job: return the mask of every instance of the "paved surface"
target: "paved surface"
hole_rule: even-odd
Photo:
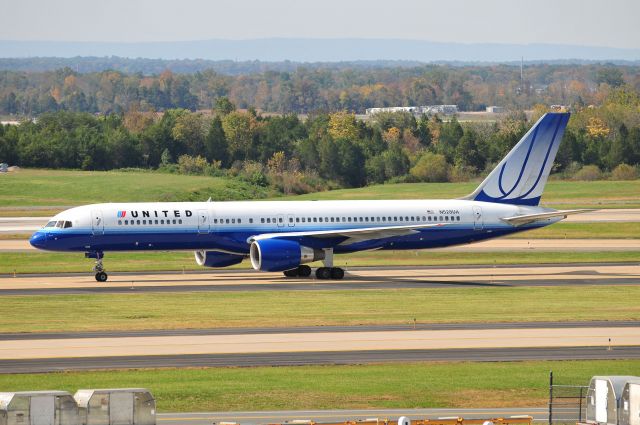
[[[60,339],[105,338],[164,336],[236,335],[249,335],[285,333],[289,334],[302,333],[353,332],[377,332],[423,330],[456,330],[499,329],[557,328],[595,328],[618,327],[640,327],[640,321],[586,321],[584,322],[514,322],[492,323],[430,323],[410,325],[363,325],[341,326],[274,327],[264,328],[220,328],[198,329],[167,329],[145,330],[115,331],[95,331],[39,333],[0,333],[0,341],[17,340]]]
[[[433,350],[384,350],[320,352],[268,353],[240,354],[213,354],[191,355],[92,357],[79,358],[75,357],[36,359],[18,359],[0,360],[0,373],[40,373],[53,371],[114,369],[204,367],[290,366],[313,365],[350,364],[412,362],[435,361],[512,361],[535,360],[557,360],[636,359],[640,358],[640,346],[615,346],[610,350],[605,346],[594,347],[518,348],[439,349]]]
[[[640,250],[640,239],[508,239],[501,238],[470,244],[462,245],[446,248],[429,249],[429,251],[442,252],[483,252],[487,251],[498,252],[510,252],[515,250],[522,251],[531,251],[535,250],[546,251],[580,251],[585,252],[604,251],[617,251]],[[0,252],[33,252],[38,251],[25,240],[0,240]]]
[[[97,283],[92,274],[21,275],[0,277],[0,295],[31,295],[99,293],[164,292],[289,290],[337,290],[419,288],[441,288],[479,286],[505,287],[518,286],[614,285],[640,285],[640,263],[573,264],[510,266],[402,267],[370,267],[348,268],[345,281],[327,281],[310,278],[284,278],[281,273],[262,273],[244,270],[223,270],[189,273],[166,272],[162,273],[111,273],[107,283]]]
[[[605,347],[610,343],[615,346],[631,346],[640,343],[640,327],[570,327],[562,328],[477,329],[469,330],[415,330],[340,332],[245,334],[154,336],[19,340],[0,340],[0,359],[34,359],[75,357],[134,356],[163,356],[209,354],[252,354],[269,353],[357,351],[388,351],[461,349],[555,347]]]
[[[277,411],[231,412],[177,413],[161,413],[157,415],[158,423],[170,425],[179,425],[183,424],[196,425],[206,425],[219,424],[223,422],[236,422],[242,425],[256,425],[260,424],[312,420],[316,422],[343,422],[349,420],[361,420],[375,418],[382,420],[387,419],[395,421],[401,416],[405,416],[411,419],[434,419],[446,417],[462,417],[466,419],[484,419],[525,415],[532,416],[535,421],[548,421],[548,409],[543,407],[533,408],[492,408],[470,409],[371,409],[347,410]],[[569,422],[575,422],[577,418],[577,410],[565,408],[557,411],[553,418]]]

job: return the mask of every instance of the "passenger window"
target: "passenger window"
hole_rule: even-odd
[[[460,216],[455,217],[457,218],[457,221],[460,221]]]
[[[278,221],[279,223],[283,223],[283,219],[281,218],[279,218]]]
[[[267,223],[271,223],[271,219],[269,218],[267,218]]]
[[[348,217],[348,222],[351,222],[352,218],[351,220],[351,217]]]
[[[365,217],[365,222],[369,222],[369,217]]]
[[[293,218],[291,217],[289,217],[289,223],[293,223]]]
[[[263,218],[261,218],[261,223],[265,223],[265,219]]]
[[[176,219],[173,219],[173,223],[175,226],[176,222]]]
[[[359,217],[359,221],[362,222],[363,222],[363,217]]]
[[[300,220],[297,216],[295,221],[297,222],[295,223],[298,223],[300,222]]]
[[[216,219],[214,219],[214,224],[217,224],[218,220]]]
[[[331,217],[331,222],[334,222],[334,217]]]
[[[156,218],[155,222],[156,226],[158,224],[158,220]]]
[[[382,217],[382,221],[385,222],[386,222],[386,217]]]
[[[178,224],[182,224],[182,219],[179,219],[178,222]]]
[[[143,220],[142,223],[144,225],[146,225],[146,220]]]
[[[412,216],[411,219],[411,221],[415,221],[415,217]]]
[[[235,224],[236,221],[235,218],[232,218],[231,221],[231,223]]]
[[[302,220],[303,224],[304,223],[306,222],[306,218],[303,217]]]
[[[344,217],[342,217],[342,222],[346,222],[346,218]]]
[[[313,217],[313,221],[314,223],[317,222],[317,217]]]
[[[449,216],[445,216],[445,220],[448,221],[449,221]]]
[[[319,220],[319,222],[323,222],[323,218],[321,217],[317,220]]]
[[[139,224],[140,226],[140,220],[136,220],[138,226]]]
[[[400,221],[403,221],[403,217],[400,217]]]
[[[241,224],[241,220],[242,219],[238,218],[238,224]]]
[[[122,221],[120,220],[118,220],[118,225],[122,225]]]
[[[160,224],[164,224],[164,220],[160,220]]]

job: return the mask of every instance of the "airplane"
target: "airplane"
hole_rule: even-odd
[[[314,271],[317,279],[343,279],[345,270],[334,266],[334,255],[369,250],[413,250],[444,247],[481,241],[550,225],[571,215],[591,210],[557,210],[540,207],[539,202],[569,119],[570,113],[547,113],[539,119],[471,195],[458,199],[442,200],[280,201],[115,203],[92,204],[69,209],[54,216],[44,227],[33,234],[29,242],[35,248],[51,251],[84,252],[86,258],[95,259],[95,280],[105,282],[108,277],[103,264],[105,252],[120,251],[194,250],[197,265],[215,268],[236,265],[249,256],[252,267],[257,271],[282,272],[288,277],[308,277],[313,272],[308,263],[322,261],[323,265]]]

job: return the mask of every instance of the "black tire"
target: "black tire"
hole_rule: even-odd
[[[327,267],[321,267],[317,269],[316,270],[316,278],[319,279],[330,279],[331,277],[331,269]]]
[[[287,270],[283,272],[286,278],[287,277],[297,277],[299,273],[297,268],[295,269]]]
[[[108,278],[108,276],[106,272],[97,272],[95,275],[95,277],[96,281],[101,282],[106,282]]]
[[[300,265],[297,269],[298,276],[303,277],[308,277],[311,275],[312,269],[307,265]]]
[[[344,270],[340,268],[331,268],[331,278],[337,280],[343,279],[344,275]]]

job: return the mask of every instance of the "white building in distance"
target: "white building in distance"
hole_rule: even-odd
[[[457,105],[428,105],[424,106],[391,107],[373,108],[366,108],[366,115],[372,115],[383,112],[407,112],[415,115],[430,114],[436,114],[451,115],[459,113]]]

